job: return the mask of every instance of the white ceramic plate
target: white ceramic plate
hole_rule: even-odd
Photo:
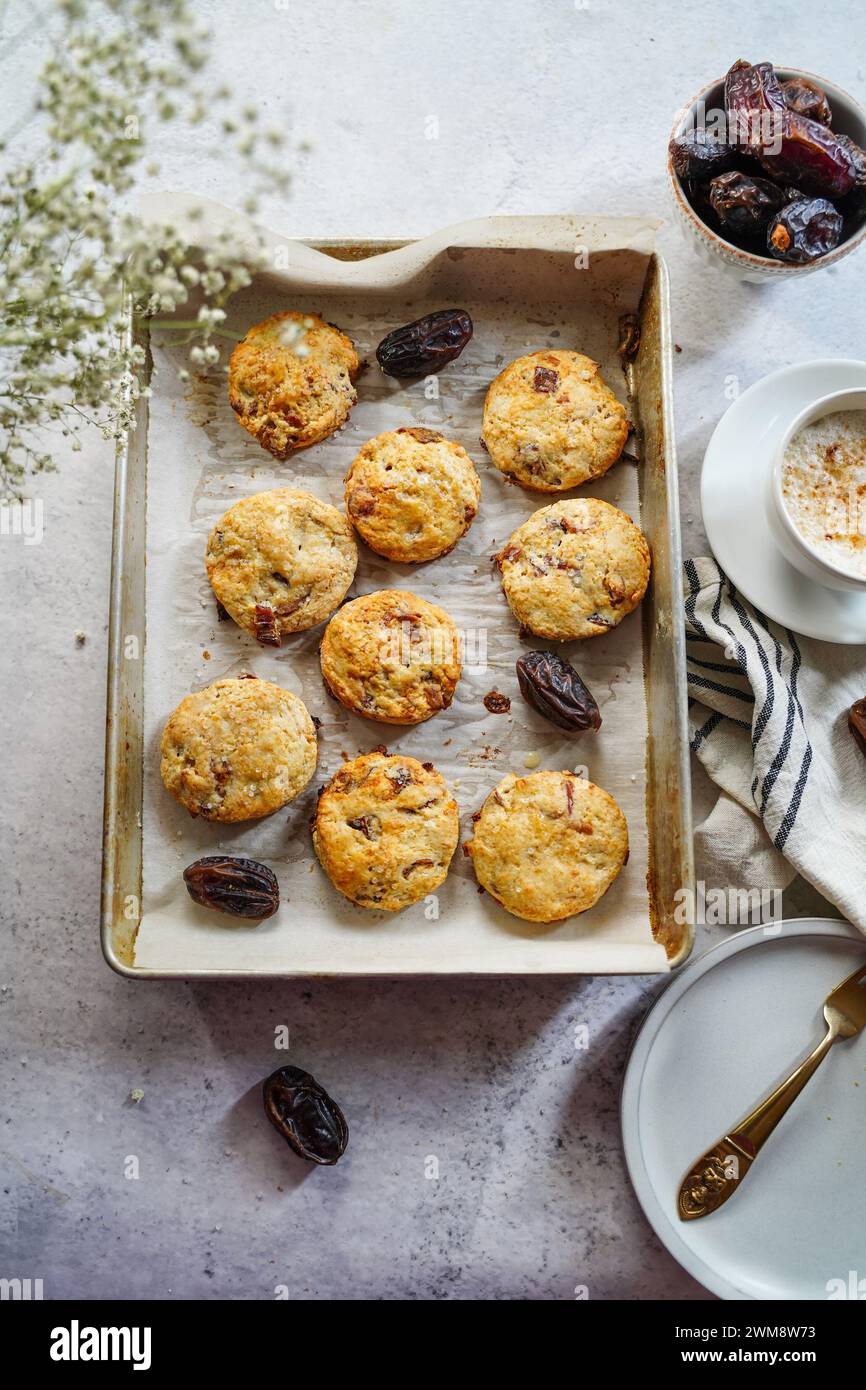
[[[737,1193],[713,1215],[683,1224],[676,1214],[676,1194],[687,1167],[767,1093],[819,1042],[824,1029],[821,1007],[828,992],[866,958],[866,939],[851,925],[825,918],[783,922],[779,935],[768,935],[762,926],[738,932],[686,966],[655,1003],[637,1036],[626,1071],[622,1096],[622,1128],[628,1171],[643,1209],[660,1240],[680,1264],[708,1289],[725,1299],[824,1300],[841,1287],[866,1278],[866,1035],[837,1043],[769,1140]]]
[[[701,480],[701,503],[704,526],[715,558],[740,592],[767,617],[795,632],[817,639],[849,644],[866,642],[866,595],[832,590],[808,579],[788,563],[771,536],[765,512],[765,491],[774,447],[798,413],[818,397],[835,391],[866,386],[866,362],[844,359],[825,359],[788,366],[761,379],[734,401],[714,431],[705,455]]]

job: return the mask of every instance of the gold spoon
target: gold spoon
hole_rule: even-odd
[[[828,995],[822,1008],[828,1029],[823,1039],[810,1055],[769,1095],[728,1133],[692,1164],[679,1189],[677,1204],[680,1220],[694,1220],[714,1212],[732,1196],[748,1172],[762,1147],[836,1041],[853,1037],[866,1025],[866,964],[860,966]]]

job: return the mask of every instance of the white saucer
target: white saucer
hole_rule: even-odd
[[[676,1195],[686,1168],[790,1072],[824,1034],[822,1003],[828,992],[866,959],[866,938],[850,924],[827,918],[784,922],[777,936],[758,926],[736,933],[683,968],[650,1011],[635,1041],[625,1075],[621,1105],[624,1149],[630,1177],[648,1220],[673,1257],[704,1286],[724,1299],[824,1300],[862,1279],[862,1298],[866,1290],[866,1035],[837,1043],[767,1143],[738,1192],[714,1214],[683,1224],[676,1214]]]
[[[866,386],[866,362],[846,359],[825,359],[792,365],[762,378],[734,401],[714,431],[705,455],[701,479],[701,503],[704,525],[714,557],[739,591],[761,612],[784,627],[813,638],[847,644],[866,643],[866,595],[831,590],[806,578],[785,559],[771,536],[765,514],[765,488],[774,446],[797,414],[819,396],[838,390]]]

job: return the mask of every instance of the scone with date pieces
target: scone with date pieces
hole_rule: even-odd
[[[408,591],[389,589],[358,597],[343,606],[330,621],[323,636],[320,654],[323,678],[327,688],[346,708],[369,719],[397,725],[409,725],[422,722],[450,705],[461,670],[458,633],[452,620],[445,611]]]
[[[603,475],[619,458],[629,431],[625,409],[601,377],[598,364],[581,353],[559,349],[532,353],[512,361],[491,383],[485,401],[482,429],[483,439],[494,465],[510,479],[529,489],[544,492],[561,492]]]
[[[563,500],[536,511],[513,535],[496,557],[501,573],[503,589],[511,610],[524,630],[549,639],[566,640],[596,636],[616,626],[643,598],[650,576],[650,551],[644,535],[625,513],[605,501],[593,498]]]
[[[542,771],[525,776],[507,775],[489,795],[474,818],[473,838],[465,844],[480,885],[512,914],[528,921],[543,923],[555,922],[588,910],[606,893],[628,858],[628,832],[625,817],[613,798],[594,784],[569,772]]]
[[[365,908],[397,912],[433,892],[445,879],[459,836],[458,807],[442,777],[431,763],[422,764],[412,757],[387,755],[377,752],[355,758],[340,769],[320,795],[313,823],[313,842],[319,861],[336,888],[354,903]]]
[[[425,428],[403,428],[378,435],[361,448],[346,477],[345,493],[348,512],[358,532],[375,552],[396,562],[411,563],[431,560],[450,551],[468,530],[477,513],[481,485],[471,459],[461,445]]]
[[[223,679],[183,699],[166,722],[161,745],[161,777],[166,788],[192,815],[219,822],[237,822],[269,815],[296,797],[310,780],[317,762],[317,731],[303,702],[292,693],[268,681],[255,678]]]
[[[289,488],[281,488],[244,498],[233,505],[212,528],[206,551],[206,571],[217,600],[238,625],[267,645],[280,646],[282,637],[322,623],[339,605],[354,579],[358,556],[352,528],[343,514],[309,493]]]
[[[243,427],[272,455],[283,460],[295,451],[321,441],[343,425],[357,399],[354,384],[361,366],[352,342],[343,332],[314,315],[295,311],[277,313],[250,328],[231,354],[228,376],[229,401]]]

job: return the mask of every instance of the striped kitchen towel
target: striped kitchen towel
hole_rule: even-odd
[[[798,872],[866,933],[866,760],[847,730],[847,710],[855,700],[866,696],[866,647],[838,646],[800,637],[773,622],[742,598],[714,560],[702,557],[684,563],[691,748],[719,789],[718,802],[694,834],[704,876],[709,886],[742,890],[784,889]]]

